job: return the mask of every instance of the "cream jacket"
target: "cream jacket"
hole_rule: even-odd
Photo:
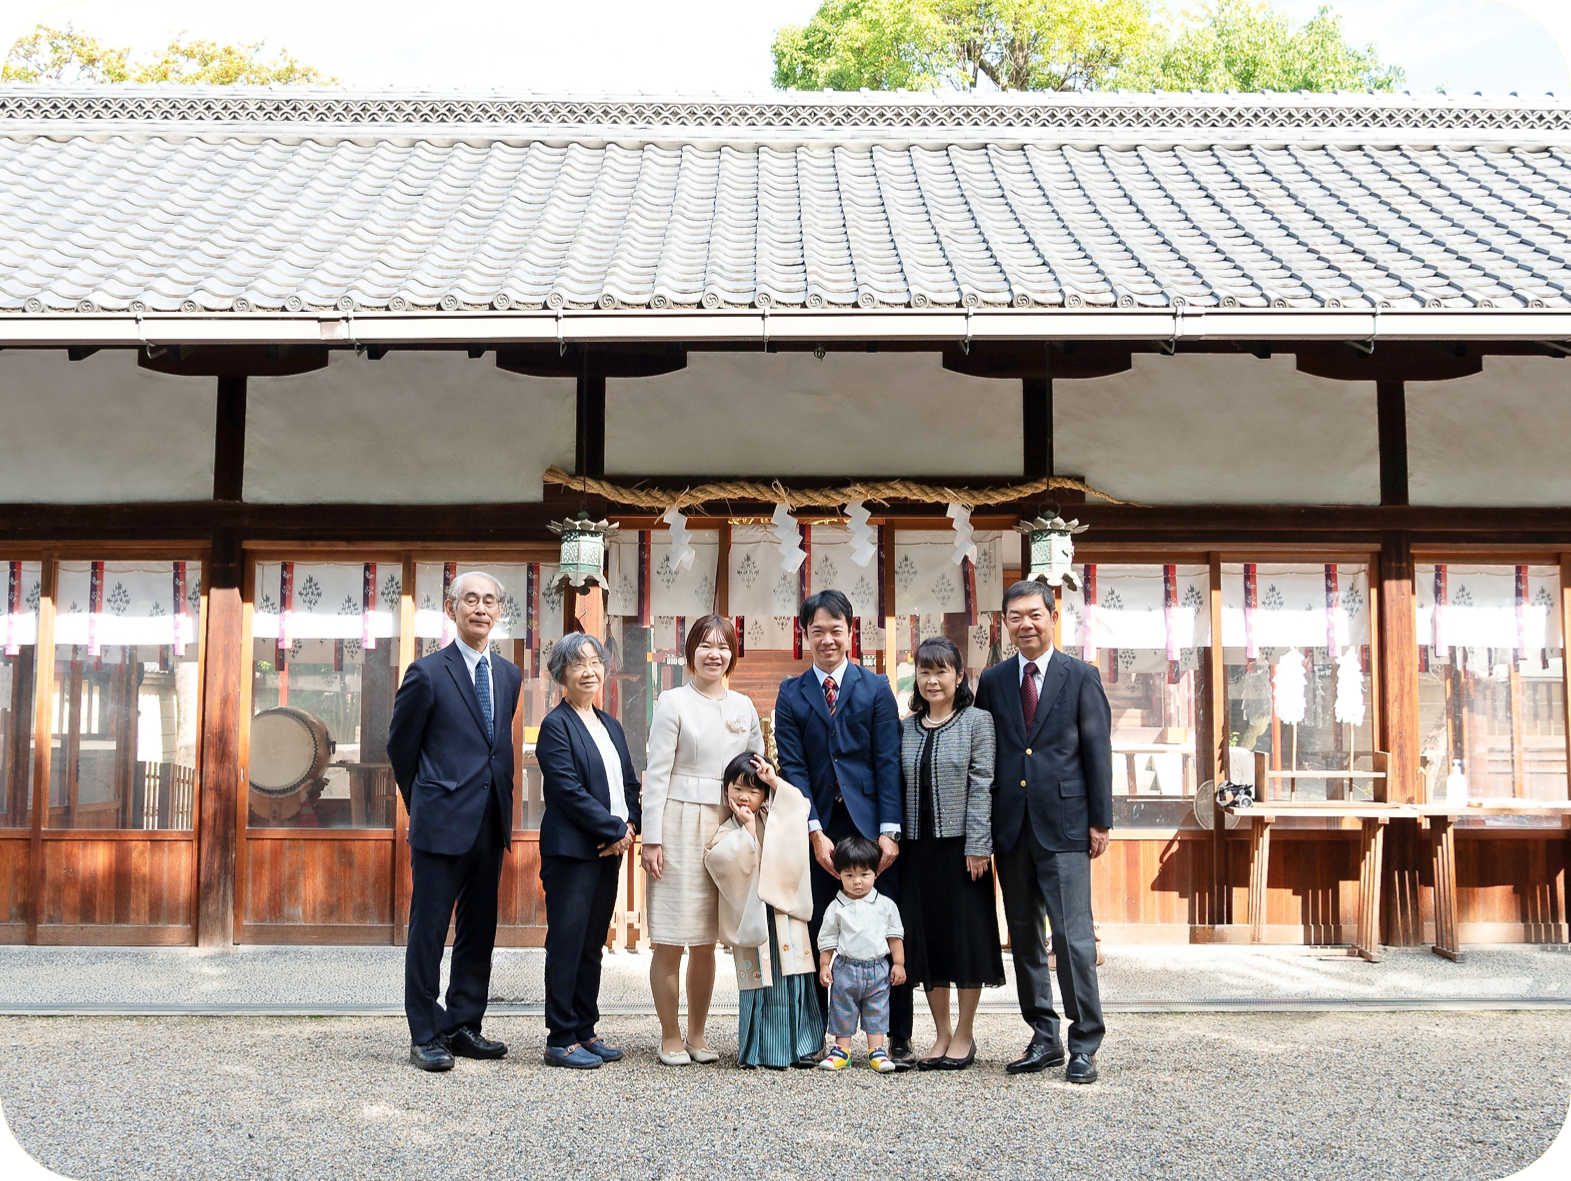
[[[715,805],[722,804],[721,776],[729,760],[747,750],[763,753],[764,744],[757,712],[749,697],[729,690],[721,702],[703,696],[688,684],[665,691],[657,700],[649,731],[647,763],[643,781],[641,833],[644,845],[663,844],[663,813],[667,799]]]
[[[772,987],[782,977],[816,971],[807,925],[813,914],[807,800],[797,788],[782,779],[761,822],[762,848],[732,815],[722,824],[705,856],[705,864],[719,891],[719,930],[721,939],[733,952],[739,990]],[[774,909],[780,963],[772,963],[766,907]]]

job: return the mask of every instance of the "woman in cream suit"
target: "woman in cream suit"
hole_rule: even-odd
[[[705,1031],[715,975],[715,944],[718,938],[719,894],[704,865],[705,852],[728,814],[723,803],[722,774],[729,761],[745,751],[764,752],[757,711],[748,697],[726,689],[725,678],[735,665],[738,646],[734,625],[725,617],[709,614],[692,625],[685,643],[688,683],[660,694],[650,726],[647,767],[644,780],[641,861],[648,876],[647,909],[653,956],[650,983],[662,1030],[660,1061],[668,1065],[715,1062],[719,1056],[707,1047]],[[687,978],[688,1026],[685,1038],[678,1025],[680,965],[684,947],[689,955]]]

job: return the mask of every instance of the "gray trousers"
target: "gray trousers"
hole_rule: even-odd
[[[1105,1031],[1096,970],[1096,953],[1091,904],[1090,858],[1087,852],[1049,852],[1038,842],[1028,816],[1014,850],[995,855],[1014,961],[1018,995],[1023,1017],[1033,1030],[1033,1037],[1057,1046],[1062,1045],[1059,1016],[1054,1009],[1044,934],[1044,918],[1051,921],[1059,985],[1065,1016],[1071,1023],[1067,1048],[1070,1053],[1096,1054]]]

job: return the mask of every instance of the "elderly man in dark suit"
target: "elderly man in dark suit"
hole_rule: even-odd
[[[850,600],[839,590],[825,590],[809,597],[801,606],[800,621],[814,661],[813,669],[780,685],[775,714],[775,737],[781,777],[803,789],[809,800],[809,829],[815,868],[810,875],[815,909],[809,928],[816,955],[818,933],[825,910],[841,887],[831,859],[836,842],[855,834],[878,842],[882,853],[875,889],[898,904],[900,884],[897,863],[903,820],[898,707],[888,681],[849,659],[853,618]],[[911,984],[891,988],[889,1054],[900,1070],[916,1064],[910,1042],[913,1021]],[[827,992],[819,985],[820,1011],[827,1014]]]
[[[1007,589],[1003,603],[1005,624],[1019,654],[988,669],[979,678],[975,704],[993,715],[997,739],[993,823],[995,861],[1010,934],[1020,1006],[1034,1034],[1024,1054],[1005,1068],[1010,1073],[1034,1073],[1065,1062],[1065,1051],[1052,998],[1044,936],[1044,916],[1051,921],[1060,990],[1069,1021],[1067,1081],[1091,1084],[1097,1076],[1094,1060],[1105,1030],[1098,987],[1089,862],[1106,851],[1112,820],[1111,711],[1096,668],[1052,648],[1057,611],[1052,590],[1040,581],[1021,581]]]
[[[427,1071],[450,1071],[456,1055],[492,1059],[505,1057],[507,1046],[480,1034],[487,1001],[497,918],[499,877],[512,826],[514,755],[511,724],[522,683],[518,667],[488,650],[488,640],[505,598],[502,586],[485,572],[467,572],[452,580],[444,606],[457,631],[455,642],[411,664],[395,699],[387,748],[397,784],[409,813],[408,837],[413,876],[406,957],[406,1012],[411,1034],[410,1062]],[[443,946],[456,903],[456,931],[445,1009],[438,1001]]]

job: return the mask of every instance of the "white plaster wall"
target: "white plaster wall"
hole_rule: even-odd
[[[102,351],[80,361],[68,361],[64,350],[6,350],[0,353],[0,502],[91,503],[169,501],[211,498],[217,379],[164,376],[138,367],[134,351]]]
[[[1406,384],[1409,455],[1409,497],[1412,504],[1443,505],[1571,506],[1571,361],[1545,357],[1486,357],[1480,374],[1448,381]]]
[[[661,475],[854,476],[914,475],[1007,476],[1022,472],[1020,381],[974,378],[944,370],[939,353],[830,353],[821,361],[807,353],[718,353],[693,351],[684,370],[649,378],[607,380],[607,473]]]
[[[265,503],[439,503],[540,501],[543,471],[554,462],[571,470],[575,448],[575,380],[526,377],[497,368],[493,355],[471,360],[464,352],[392,352],[377,362],[346,352],[333,352],[327,368],[290,378],[252,378],[248,384],[247,448],[244,493],[246,501]]]
[[[1375,384],[1328,381],[1298,372],[1291,354],[1264,360],[1239,355],[1136,355],[1130,371],[1096,380],[1054,380],[1055,471],[1083,476],[1089,484],[1116,497],[1154,504],[1223,503],[1276,504],[1372,504],[1380,502]]]

